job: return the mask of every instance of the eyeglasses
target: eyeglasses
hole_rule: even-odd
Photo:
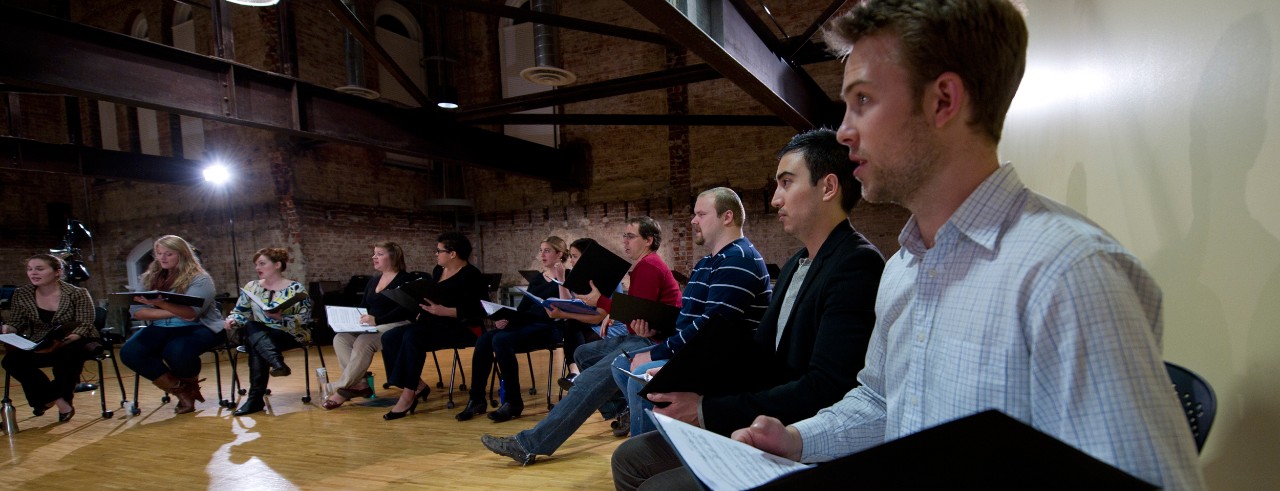
[[[453,252],[448,250],[442,249],[436,249],[435,253],[436,252],[438,254],[442,254],[451,252]]]
[[[623,234],[622,235],[622,239],[628,241],[636,239],[642,236],[639,235],[630,233],[625,233]]]

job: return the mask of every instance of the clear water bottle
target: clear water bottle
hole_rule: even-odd
[[[498,394],[500,403],[505,403],[505,387],[502,379],[499,379],[499,383]]]
[[[323,393],[323,398],[327,398],[330,394],[330,385],[327,374],[327,369],[323,367],[316,368],[317,388]]]
[[[19,430],[18,428],[15,408],[10,402],[6,400],[3,405],[3,428],[4,432],[11,436],[16,434]]]

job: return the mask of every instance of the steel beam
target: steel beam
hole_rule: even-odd
[[[657,114],[511,114],[480,119],[474,122],[478,124],[530,125],[579,125],[600,126],[604,125],[625,126],[742,126],[788,126],[782,119],[771,115],[687,115],[671,114],[667,115]]]
[[[790,125],[801,130],[832,124],[839,121],[839,108],[807,74],[788,63],[782,56],[770,50],[767,43],[752,30],[750,24],[729,0],[708,0],[719,3],[720,18],[711,20],[710,31],[717,32],[721,39],[714,39],[693,23],[665,0],[625,0],[631,7],[698,56]]]
[[[202,181],[203,162],[173,157],[156,156],[100,149],[67,144],[55,144],[10,137],[0,137],[0,169],[68,174],[105,178],[188,185]]]
[[[393,152],[469,164],[572,186],[582,184],[567,181],[570,169],[584,159],[584,154],[560,150],[458,124],[449,117],[363,99],[273,73],[9,7],[0,7],[0,78],[0,83],[107,101],[292,134],[313,139],[360,144]]]

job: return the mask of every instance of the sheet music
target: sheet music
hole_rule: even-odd
[[[614,368],[620,371],[627,376],[637,381],[643,385],[648,383],[653,377],[647,373],[642,373],[638,374],[614,365]]]
[[[7,333],[5,334],[0,334],[0,341],[8,344],[23,350],[30,351],[38,344],[15,333]]]
[[[484,300],[481,300],[481,303],[487,315],[492,315],[501,310],[506,309],[515,311],[511,307],[488,301]]]
[[[326,306],[326,312],[329,325],[336,332],[374,332],[374,326],[364,325],[360,324],[360,317],[365,314],[365,310],[356,307],[334,306]]]
[[[737,490],[753,488],[789,473],[807,469],[811,466],[773,455],[745,444],[669,417],[646,410],[666,440],[671,444],[687,467],[699,480],[712,490]]]

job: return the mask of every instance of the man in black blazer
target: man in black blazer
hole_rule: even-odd
[[[770,305],[756,330],[755,341],[772,353],[772,360],[744,360],[734,371],[746,377],[761,377],[762,385],[752,392],[725,394],[670,393],[649,395],[654,403],[670,403],[654,411],[724,435],[748,425],[760,414],[774,415],[786,423],[808,418],[835,402],[856,385],[875,320],[874,303],[884,262],[881,253],[850,225],[847,216],[860,197],[860,186],[853,176],[847,148],[840,144],[832,130],[821,129],[799,134],[778,152],[777,187],[772,201],[785,231],[805,244],[781,269]],[[613,454],[613,472],[616,488],[683,489],[696,486],[691,474],[682,467],[677,455],[656,431],[625,441]]]

